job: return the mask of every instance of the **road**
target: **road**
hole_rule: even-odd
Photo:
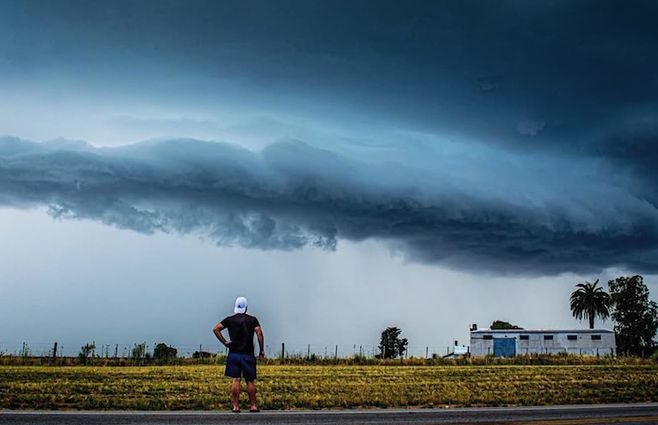
[[[426,409],[400,410],[396,409],[376,410],[293,411],[271,411],[258,413],[204,412],[120,412],[0,411],[0,424],[24,425],[30,424],[49,425],[79,424],[146,425],[254,424],[259,425],[312,424],[332,425],[337,424],[385,424],[397,425],[420,424],[426,425],[437,424],[508,424],[563,425],[587,425],[610,424],[639,425],[658,424],[658,403],[639,404],[501,408]]]

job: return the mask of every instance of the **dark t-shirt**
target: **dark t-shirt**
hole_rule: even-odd
[[[237,313],[227,317],[221,321],[222,326],[228,329],[231,343],[229,345],[229,352],[232,353],[249,354],[254,355],[254,342],[253,344],[254,331],[256,327],[260,326],[258,319],[245,313]]]

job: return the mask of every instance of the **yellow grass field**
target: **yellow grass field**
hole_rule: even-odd
[[[265,409],[300,409],[475,406],[535,405],[658,401],[658,365],[502,366],[313,366],[265,365],[260,367],[258,381],[260,406]],[[40,366],[0,366],[0,409],[131,409],[144,410],[229,409],[228,379],[223,376],[223,367],[212,365],[187,366],[111,367],[87,366],[58,367]]]

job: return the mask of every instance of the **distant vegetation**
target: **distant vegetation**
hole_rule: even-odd
[[[490,329],[495,330],[517,329],[518,330],[523,329],[523,328],[505,321],[495,320],[490,327]]]
[[[355,354],[349,357],[324,357],[311,353],[311,356],[301,355],[292,355],[284,358],[276,357],[269,358],[259,361],[259,365],[360,366],[452,366],[497,365],[645,365],[658,364],[658,354],[644,359],[639,357],[583,356],[563,353],[559,354],[526,354],[508,358],[489,356],[445,358],[437,353],[428,358],[420,357],[414,357],[391,359],[384,359],[379,356],[371,357]],[[155,360],[152,356],[146,359],[119,358],[105,357],[89,357],[84,364],[78,357],[59,357],[55,359],[48,357],[26,357],[11,355],[0,356],[0,366],[79,366],[84,365],[109,367],[116,366],[122,367],[129,366],[157,366],[165,364]],[[224,365],[227,357],[223,354],[212,354],[208,357],[178,357],[166,364],[184,366],[205,365]]]
[[[147,353],[146,347],[146,343],[142,343],[140,344],[135,344],[132,350],[131,355],[132,359],[137,360],[148,359],[152,358],[151,357],[150,353]]]
[[[169,346],[163,343],[158,343],[155,347],[153,357],[156,363],[161,364],[169,364],[174,363],[177,356],[177,349]]]
[[[401,330],[396,327],[388,327],[381,333],[379,349],[380,349],[380,353],[377,357],[384,359],[394,359],[399,357],[403,357],[406,351],[408,343],[407,338],[400,338]]]
[[[644,356],[653,354],[656,350],[656,344],[654,338],[658,329],[658,305],[653,301],[649,301],[649,289],[643,282],[642,276],[637,275],[630,277],[621,277],[610,281],[609,284],[613,308],[612,317],[615,323],[615,329],[618,353],[626,355]]]
[[[570,305],[573,316],[578,319],[588,319],[590,329],[594,328],[595,318],[605,319],[611,317],[614,322],[614,328],[618,355],[639,356],[643,357],[653,355],[656,351],[656,343],[654,339],[658,330],[658,304],[649,299],[649,288],[644,284],[642,276],[636,275],[629,277],[620,277],[608,282],[610,294],[606,292],[602,287],[598,286],[598,279],[594,282],[578,283],[570,298]]]
[[[95,343],[90,343],[92,344],[86,344],[82,346],[78,356],[82,364],[88,364],[89,360],[94,357],[96,347]]]
[[[612,305],[612,300],[610,296],[603,288],[598,285],[598,279],[593,283],[588,282],[576,284],[576,290],[571,294],[570,301],[570,307],[574,318],[581,320],[586,318],[589,322],[589,328],[594,330],[594,323],[596,316],[604,320],[610,316],[610,309]]]

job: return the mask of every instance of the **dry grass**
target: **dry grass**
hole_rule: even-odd
[[[658,401],[658,365],[503,366],[278,366],[266,365],[259,368],[259,395],[261,407],[266,409],[333,408],[540,405],[556,404]],[[101,367],[86,366],[63,367],[1,366],[0,371],[0,409],[126,409],[150,410],[169,409],[227,409],[229,405],[228,384],[221,366]]]

